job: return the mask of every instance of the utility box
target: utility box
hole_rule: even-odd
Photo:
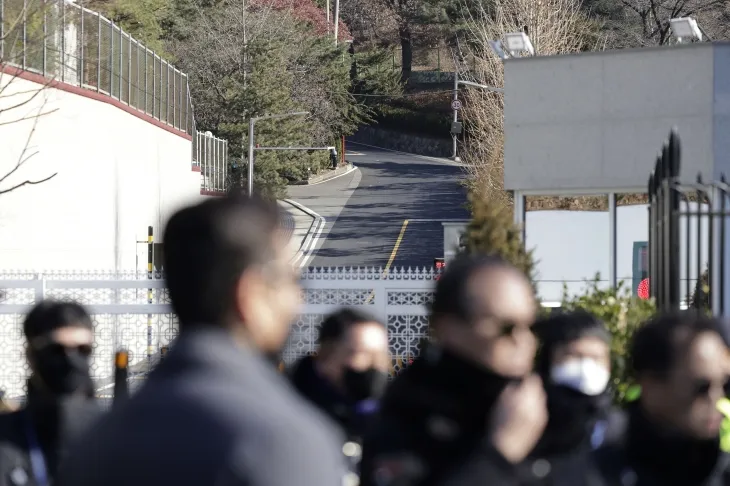
[[[455,257],[458,253],[462,243],[462,238],[466,230],[469,220],[461,220],[463,221],[447,222],[442,222],[444,233],[444,260],[446,264]]]

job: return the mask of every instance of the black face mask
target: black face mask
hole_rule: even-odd
[[[44,385],[52,394],[60,396],[72,394],[81,391],[88,395],[89,390],[93,390],[93,381],[90,376],[89,361],[89,356],[76,349],[64,348],[60,346],[53,345],[41,349],[34,352],[33,357],[35,365],[35,372]]]
[[[344,375],[344,385],[348,397],[355,401],[361,401],[369,399],[379,399],[384,394],[388,379],[388,374],[373,368],[363,371],[359,371],[347,368]]]

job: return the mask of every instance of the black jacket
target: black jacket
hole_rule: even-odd
[[[291,379],[294,386],[308,401],[321,410],[334,421],[338,424],[347,440],[360,442],[362,437],[371,426],[379,405],[377,402],[361,403],[355,403],[340,392],[318,373],[315,366],[315,358],[307,356],[296,363],[291,372]]]
[[[236,346],[225,330],[212,328],[183,332],[162,363],[153,371],[140,389],[118,408],[108,413],[91,433],[85,435],[60,469],[57,486],[158,486],[162,485],[271,486],[340,486],[345,470],[340,451],[341,444],[335,429],[324,416],[299,397],[286,378],[254,350]]]
[[[621,440],[606,444],[595,452],[595,471],[589,486],[723,486],[730,485],[730,456],[719,449],[719,439],[703,441],[684,439],[670,433],[665,429],[651,422],[645,415],[638,404],[633,404],[629,407],[627,432]]]
[[[29,381],[29,394],[26,406],[20,410],[0,415],[0,486],[23,484],[33,486],[37,484],[31,465],[28,421],[32,422],[32,429],[42,453],[48,477],[52,480],[56,475],[59,464],[74,441],[97,421],[102,416],[102,410],[94,400],[77,399],[61,402],[49,401],[36,392]],[[23,477],[28,482],[22,483]]]
[[[361,467],[361,486],[470,485],[497,484],[501,486],[516,484],[515,469],[490,447],[486,439],[488,415],[497,398],[508,382],[472,366],[452,355],[434,353],[432,348],[399,375],[390,386],[382,402],[380,416],[371,434],[366,436]]]

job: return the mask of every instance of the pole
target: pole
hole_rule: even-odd
[[[335,45],[339,44],[338,43],[338,35],[339,13],[339,0],[335,0],[335,6],[334,27],[334,31]]]
[[[455,71],[454,76],[454,83],[453,100],[454,102],[458,101],[458,82],[459,84],[458,75],[458,71]],[[453,143],[453,159],[457,161],[457,136],[454,132],[452,135]],[[456,103],[454,103],[453,116],[453,121],[454,123],[458,122],[458,110],[454,107],[456,107]]]
[[[326,14],[327,32],[329,35],[330,29],[330,23],[331,7],[330,0],[326,0]]]
[[[147,274],[149,280],[153,280],[153,261],[154,255],[153,244],[153,227],[148,225],[148,253]],[[147,353],[148,363],[150,363],[152,358],[152,324],[153,318],[152,314],[147,314]],[[148,304],[153,304],[153,291],[150,287],[148,290]]]
[[[253,181],[254,173],[253,169],[254,159],[254,128],[255,118],[251,117],[249,121],[249,138],[248,161],[248,193],[249,197],[253,197]]]

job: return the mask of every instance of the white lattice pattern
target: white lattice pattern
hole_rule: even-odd
[[[122,347],[130,351],[130,370],[141,376],[157,361],[160,348],[169,344],[177,336],[178,322],[170,307],[169,296],[159,273],[150,281],[146,272],[83,271],[28,272],[0,272],[0,386],[10,397],[24,394],[28,370],[25,358],[22,331],[23,312],[41,298],[70,299],[88,306],[93,315],[95,326],[94,356],[92,366],[94,378],[101,388],[108,388],[111,381],[114,352]],[[301,274],[303,308],[295,322],[284,355],[285,362],[290,363],[315,350],[319,326],[326,314],[344,306],[361,308],[388,325],[394,369],[399,370],[402,362],[417,355],[420,344],[427,334],[427,306],[432,298],[434,285],[439,273],[429,269],[392,269],[386,272],[379,268],[310,268]]]

